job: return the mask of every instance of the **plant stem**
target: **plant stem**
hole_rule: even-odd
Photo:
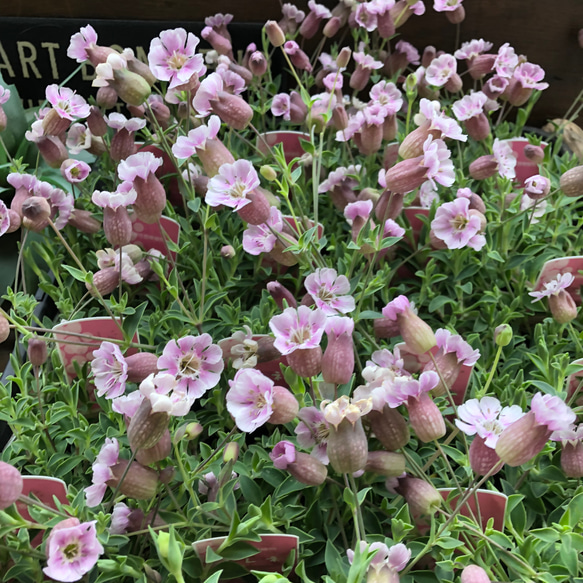
[[[480,398],[486,394],[489,387],[491,383],[499,361],[502,351],[503,346],[498,346],[494,361],[487,380],[485,385],[482,390],[478,391],[476,398]]]

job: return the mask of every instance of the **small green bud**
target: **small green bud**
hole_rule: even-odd
[[[270,182],[275,180],[277,178],[277,174],[275,170],[271,166],[267,165],[263,165],[260,169],[260,172],[263,177]]]
[[[238,459],[239,451],[239,445],[235,442],[230,442],[225,448],[223,455],[223,461],[226,463],[230,462],[234,462]]]
[[[405,83],[405,88],[408,99],[410,100],[416,96],[417,92],[417,84],[418,80],[415,73],[412,73],[407,76]]]
[[[508,345],[512,339],[513,333],[511,326],[507,324],[502,324],[495,329],[494,336],[495,345],[503,347]]]

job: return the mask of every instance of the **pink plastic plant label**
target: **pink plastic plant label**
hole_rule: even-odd
[[[257,147],[260,152],[266,155],[270,153],[270,149],[275,145],[280,143],[282,144],[285,158],[288,164],[295,158],[301,157],[306,153],[301,144],[300,139],[310,141],[310,135],[306,133],[293,131],[273,131],[260,134],[257,139]]]
[[[460,515],[473,519],[481,525],[484,531],[489,519],[493,517],[493,526],[495,530],[503,532],[506,508],[508,497],[502,493],[478,489],[476,494],[472,495],[460,509]],[[454,488],[440,488],[439,491],[446,502],[451,493],[457,489]],[[452,497],[449,502],[450,508],[455,509],[458,505],[459,495]]]
[[[153,248],[165,255],[166,257],[171,256],[175,261],[177,252],[169,250],[167,242],[169,240],[178,245],[180,230],[180,226],[175,220],[163,216],[158,223],[149,224],[142,221],[134,214],[132,217],[132,243],[139,245],[146,251]]]
[[[70,380],[76,378],[74,362],[81,368],[85,363],[93,360],[93,351],[98,349],[103,341],[112,340],[123,341],[123,332],[110,317],[96,317],[63,322],[53,327],[54,334],[56,339],[64,342],[58,342],[57,347],[67,375]],[[127,356],[137,353],[137,348],[129,348],[126,352]],[[136,333],[131,341],[138,343],[139,339]]]
[[[527,138],[512,138],[514,139],[508,140],[517,159],[515,170],[516,174],[515,182],[518,182],[520,186],[524,186],[526,179],[534,175],[539,174],[539,169],[538,165],[524,155],[525,146],[526,146],[530,143]],[[544,149],[548,145],[543,142],[540,146]]]

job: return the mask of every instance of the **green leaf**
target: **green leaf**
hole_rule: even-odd
[[[432,313],[442,308],[446,304],[453,304],[457,303],[451,298],[446,296],[441,295],[432,299],[429,305],[428,310],[431,314]]]
[[[131,342],[142,318],[146,308],[148,305],[147,301],[140,304],[135,310],[133,314],[126,317],[123,322],[123,329],[126,337],[126,341]]]
[[[206,583],[218,583],[220,580],[221,575],[223,572],[223,570],[219,570],[214,573],[203,582]]]
[[[84,272],[78,269],[68,265],[64,264],[61,266],[68,272],[77,280],[81,282],[85,282],[86,280],[86,272]]]

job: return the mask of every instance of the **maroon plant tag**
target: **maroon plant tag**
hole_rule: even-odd
[[[153,248],[160,252],[167,257],[171,256],[175,261],[177,252],[168,250],[167,238],[176,244],[178,244],[180,232],[180,225],[173,219],[163,216],[158,223],[148,224],[138,219],[134,213],[132,216],[132,243],[139,245],[146,251]]]
[[[299,539],[296,535],[274,534],[263,534],[260,541],[248,541],[248,543],[258,549],[258,553],[248,558],[232,561],[250,570],[269,571],[282,572],[285,563],[292,551],[295,550],[297,558],[299,543]],[[204,566],[206,566],[206,556],[207,548],[209,547],[216,552],[227,537],[214,537],[216,538],[205,539],[192,543],[193,548]]]
[[[539,174],[539,166],[527,157],[524,153],[525,146],[526,146],[530,143],[527,138],[513,138],[506,141],[511,145],[513,152],[517,159],[515,170],[516,174],[515,182],[518,182],[521,187],[523,186],[527,178],[534,175]],[[547,145],[544,141],[540,146],[544,149]]]
[[[495,530],[503,531],[504,525],[506,507],[508,498],[505,494],[488,490],[478,489],[476,493],[472,495],[460,509],[460,515],[474,519],[481,524],[483,530],[485,530],[488,520],[493,517],[493,526]],[[440,488],[438,489],[445,502],[456,488]],[[451,497],[449,505],[452,510],[456,508],[459,500],[459,495]]]
[[[288,164],[295,158],[299,158],[306,153],[301,144],[300,139],[310,141],[311,138],[309,134],[296,131],[287,130],[285,131],[273,131],[260,134],[257,139],[257,149],[262,153],[266,155],[270,154],[270,150],[274,145],[282,143],[285,159]]]
[[[123,340],[123,333],[110,317],[95,317],[63,322],[53,327],[54,334],[56,339],[75,343],[75,344],[56,343],[59,353],[69,380],[76,378],[74,362],[82,367],[85,363],[94,359],[92,352],[100,348],[102,340],[95,340],[69,334],[67,333],[84,334],[107,340]],[[127,357],[138,352],[137,348],[129,348],[126,352]],[[137,331],[131,341],[138,343],[139,339]]]

